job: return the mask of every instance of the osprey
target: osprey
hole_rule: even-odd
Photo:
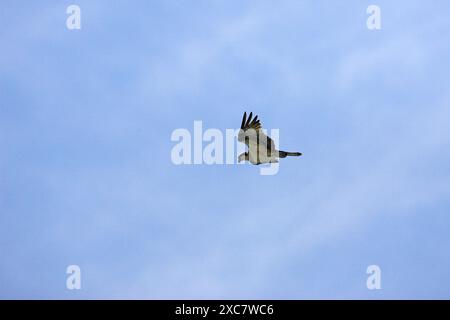
[[[240,129],[238,135],[238,141],[246,144],[248,148],[248,152],[240,154],[238,158],[238,162],[244,161],[248,161],[253,164],[257,165],[265,163],[277,163],[279,158],[284,158],[288,156],[300,156],[303,154],[299,152],[289,152],[276,150],[273,140],[264,133],[260,122],[257,115],[252,120],[252,111],[248,118],[246,112],[244,113]]]

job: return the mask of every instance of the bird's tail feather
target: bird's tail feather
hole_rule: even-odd
[[[303,154],[299,152],[293,152],[279,151],[279,156],[280,158],[284,158],[288,156],[300,156]]]

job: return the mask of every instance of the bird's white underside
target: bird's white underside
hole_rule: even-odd
[[[277,163],[278,161],[277,157],[275,155],[279,154],[278,153],[273,151],[271,156],[267,155],[264,149],[262,148],[258,149],[256,144],[252,145],[251,143],[250,146],[248,150],[249,156],[249,161],[253,164],[273,163]],[[259,150],[259,155],[258,153]]]

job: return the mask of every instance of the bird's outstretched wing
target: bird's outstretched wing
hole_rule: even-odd
[[[258,148],[265,147],[269,153],[273,150],[275,150],[275,145],[272,139],[263,132],[261,123],[257,115],[252,119],[252,112],[250,112],[248,119],[245,111],[244,113],[241,125],[241,129],[238,138],[239,141],[245,143],[250,149],[250,143],[254,146],[257,144]]]

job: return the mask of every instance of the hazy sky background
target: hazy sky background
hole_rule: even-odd
[[[9,1],[0,3],[0,298],[281,298],[288,299],[311,298],[450,298],[450,3],[446,1],[108,1]],[[170,159],[172,131],[177,128],[192,129],[194,120],[202,120],[204,128],[238,128],[243,110],[257,112],[266,128],[280,128],[281,149],[304,152],[301,158],[284,159],[276,176],[261,176],[257,166],[216,165],[174,166]],[[66,266],[78,264],[82,271],[82,290],[66,290]],[[81,6],[82,30],[66,29],[66,7],[72,3]],[[373,263],[382,269],[381,291],[366,289],[366,268]],[[381,6],[382,30],[368,31],[366,8],[372,3]]]

